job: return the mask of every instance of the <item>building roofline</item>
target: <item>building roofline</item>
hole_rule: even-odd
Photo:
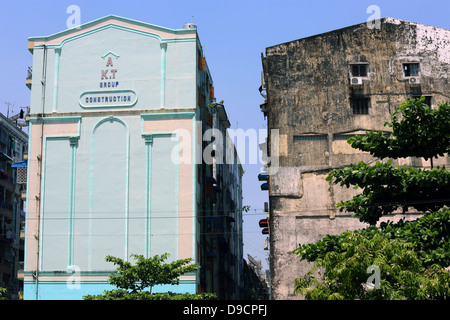
[[[140,21],[119,16],[112,14],[107,16],[82,24],[78,27],[65,30],[59,32],[51,35],[45,36],[39,36],[29,37],[27,41],[38,41],[49,40],[55,38],[78,31],[78,30],[93,26],[102,22],[109,20],[113,20],[130,23],[136,25],[150,28],[165,32],[171,33],[177,35],[189,33],[193,33],[197,34],[197,29],[174,29],[163,27],[156,25]]]
[[[360,27],[366,24],[367,22],[368,21],[348,26],[332,30],[317,34],[309,36],[302,38],[292,40],[281,43],[267,47],[266,46],[266,50],[280,46],[286,45],[293,42],[310,39],[316,37],[322,36],[333,33],[349,29]],[[411,21],[400,19],[389,17],[384,17],[380,19],[382,24],[383,23],[389,23],[394,24],[407,23],[424,26],[427,26],[439,29],[450,31],[449,29],[428,25]]]
[[[1,113],[0,114],[0,123],[2,123],[14,134],[21,137],[20,138],[26,143],[28,142],[28,134],[20,129],[21,128],[16,127],[6,116]]]

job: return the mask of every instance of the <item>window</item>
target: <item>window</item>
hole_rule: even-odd
[[[350,99],[351,103],[352,113],[356,115],[365,115],[369,114],[369,98],[352,98]]]
[[[367,77],[368,73],[368,64],[354,64],[350,65],[352,78],[353,77]]]
[[[425,101],[424,102],[427,106],[431,107],[432,105],[432,96],[423,96],[425,97]],[[421,98],[421,95],[413,95],[412,98],[417,99]]]
[[[407,77],[414,76],[418,76],[420,70],[419,63],[404,63],[403,66],[404,76]]]
[[[326,135],[304,135],[300,136],[293,136],[293,141],[314,141],[327,140],[328,138],[328,136]]]

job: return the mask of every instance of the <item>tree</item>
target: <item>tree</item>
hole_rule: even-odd
[[[432,159],[437,156],[441,156],[450,151],[450,103],[440,104],[436,110],[425,104],[425,96],[418,99],[407,99],[394,113],[390,122],[386,122],[384,125],[392,128],[392,134],[386,134],[381,131],[369,132],[361,136],[355,136],[349,139],[349,142],[353,148],[368,152],[379,159],[390,158],[394,159],[413,156],[426,158],[425,160]]]
[[[301,245],[293,252],[303,259],[314,263],[314,267],[303,276],[295,280],[295,293],[303,293],[306,299],[450,299],[450,272],[443,268],[450,265],[450,209],[445,209],[424,216],[414,221],[405,221],[382,223],[380,227],[372,226],[359,230],[345,232],[339,235],[328,235],[316,243]],[[372,266],[381,270],[378,276],[379,284],[378,289],[368,287],[367,282],[371,275],[367,269]]]
[[[394,114],[391,121],[384,124],[393,128],[391,136],[380,131],[374,132],[368,132],[364,135],[351,137],[348,141],[353,147],[367,152],[380,159],[391,158],[384,163],[377,161],[375,165],[371,166],[361,162],[342,169],[332,170],[328,176],[327,181],[334,179],[334,183],[342,186],[358,188],[362,188],[362,193],[350,200],[339,203],[340,211],[344,210],[355,213],[364,222],[375,224],[382,215],[389,214],[400,208],[407,213],[408,207],[412,207],[421,212],[433,212],[446,205],[450,205],[450,171],[443,167],[430,170],[393,166],[391,159],[412,156],[430,159],[434,157],[441,156],[450,151],[450,104],[439,105],[437,109],[433,109],[426,105],[423,97],[419,99],[408,99]]]
[[[180,282],[179,276],[196,270],[200,267],[196,264],[190,264],[193,260],[190,258],[173,261],[169,263],[163,263],[169,256],[168,252],[163,254],[147,258],[141,255],[130,255],[137,261],[133,266],[131,262],[112,256],[107,256],[105,260],[113,263],[118,266],[116,272],[111,275],[108,281],[112,285],[119,288],[111,291],[105,291],[102,295],[94,296],[88,295],[83,298],[87,300],[165,300],[196,300],[211,299],[215,297],[213,294],[176,294],[171,292],[165,293],[152,294],[152,288],[156,285],[168,284],[177,286]]]
[[[447,207],[450,203],[450,171],[444,167],[433,167],[429,170],[394,166],[391,159],[412,156],[428,159],[443,155],[450,151],[450,108],[448,104],[439,105],[437,109],[433,109],[426,105],[423,98],[415,100],[409,99],[394,113],[391,122],[384,125],[392,127],[391,136],[379,131],[353,137],[348,140],[352,147],[369,152],[375,157],[388,160],[371,166],[361,162],[342,169],[332,170],[326,180],[348,187],[361,188],[363,192],[351,199],[338,204],[339,209],[355,213],[362,221],[371,224],[368,228],[326,237],[315,243],[300,245],[294,252],[304,260],[314,262],[314,266],[307,274],[295,280],[295,292],[305,294],[306,299],[450,299],[450,272],[446,269],[450,264],[450,211]],[[426,214],[418,220],[381,223],[379,228],[375,226],[381,216],[391,213],[400,208],[406,213],[410,206]],[[366,280],[372,277],[367,271],[378,270],[379,288],[372,288]]]
[[[7,300],[6,296],[7,290],[4,288],[0,287],[0,300]]]
[[[362,189],[362,193],[355,196],[350,200],[341,202],[337,205],[341,211],[345,210],[359,217],[360,221],[375,225],[382,215],[387,215],[400,208],[406,213],[409,207],[415,208],[418,212],[430,213],[450,204],[450,171],[444,167],[435,168],[428,170],[403,166],[399,167],[392,165],[392,159],[384,163],[377,161],[375,165],[371,166],[361,162],[339,170],[334,170],[328,175],[327,180],[334,179],[334,183],[347,187],[354,186]]]

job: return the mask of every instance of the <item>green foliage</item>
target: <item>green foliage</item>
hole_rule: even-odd
[[[435,264],[426,269],[415,250],[414,244],[394,239],[389,239],[377,232],[371,236],[356,232],[348,232],[335,243],[337,250],[329,250],[324,254],[316,257],[314,267],[302,277],[295,279],[295,293],[304,294],[306,299],[314,300],[337,299],[360,299],[364,300],[381,299],[385,300],[400,299],[414,300],[419,299],[450,299],[450,273],[439,265]],[[377,266],[380,271],[379,280],[380,288],[371,288],[366,284],[371,274],[366,271],[370,266]]]
[[[391,121],[384,124],[392,128],[392,136],[379,131],[373,132],[367,132],[366,135],[353,137],[348,140],[353,148],[368,152],[374,156],[381,159],[388,158],[397,158],[413,156],[426,158],[426,160],[437,156],[441,156],[450,151],[450,106],[448,103],[440,105],[435,110],[425,104],[424,105],[425,97],[418,99],[407,99],[393,115]]]
[[[170,255],[166,253],[147,258],[141,255],[130,255],[137,261],[134,265],[130,262],[113,256],[107,256],[106,261],[111,262],[118,266],[116,272],[111,275],[108,281],[112,285],[116,286],[118,289],[106,291],[101,295],[94,296],[90,295],[82,297],[87,300],[186,300],[203,300],[215,298],[215,294],[176,294],[171,292],[154,294],[151,293],[153,286],[167,284],[174,285],[178,285],[180,281],[179,277],[183,274],[197,270],[199,266],[195,264],[190,264],[193,260],[189,258],[173,261],[169,263],[163,263]]]
[[[432,212],[450,204],[450,171],[444,167],[439,167],[428,170],[393,166],[391,159],[384,163],[378,162],[373,166],[360,162],[345,168],[332,170],[326,180],[348,187],[352,186],[363,189],[362,193],[347,201],[337,204],[341,211],[345,210],[354,213],[363,222],[375,224],[382,215],[388,214],[400,208],[406,212],[410,206],[421,212]],[[415,156],[430,159],[450,151],[450,104],[439,105],[438,109],[433,109],[426,105],[423,97],[419,99],[409,99],[393,114],[391,122],[384,125],[392,127],[392,136],[379,131],[351,137],[348,141],[353,147],[368,152],[379,159]]]
[[[367,228],[353,231],[348,231],[338,235],[327,235],[320,241],[313,243],[300,245],[293,252],[301,257],[301,259],[311,262],[318,260],[324,259],[325,255],[331,252],[340,253],[345,251],[345,244],[355,235],[362,236],[368,240],[380,236],[388,240],[395,240],[404,243],[410,243],[418,258],[425,267],[428,267],[435,264],[445,267],[450,265],[450,209],[444,209],[422,217],[413,221],[400,221],[396,223],[391,222],[383,223],[379,227],[371,226]]]
[[[6,297],[7,290],[4,288],[0,287],[0,300],[9,300]]]
[[[117,274],[110,274],[109,283],[119,288],[132,291],[133,292],[141,291],[149,288],[151,293],[151,288],[158,284],[162,284],[179,285],[179,276],[188,272],[194,271],[200,267],[194,264],[189,264],[193,259],[184,259],[178,260],[165,264],[164,261],[168,258],[169,254],[166,253],[161,255],[156,255],[147,259],[141,255],[131,255],[136,259],[136,263],[134,266],[129,262],[122,259],[111,256],[106,256],[106,261],[111,262],[118,266],[117,270]]]
[[[363,189],[362,193],[348,201],[344,201],[338,204],[340,211],[346,210],[355,213],[355,216],[359,216],[361,221],[373,224],[377,222],[382,215],[389,214],[400,208],[412,207],[421,212],[432,212],[450,204],[450,171],[444,167],[438,167],[431,170],[426,170],[404,166],[398,167],[392,165],[392,159],[385,163],[377,162],[372,166],[360,162],[338,170],[332,170],[328,176],[327,181],[334,179],[334,183],[348,188],[352,185]]]
[[[222,100],[218,103],[214,102],[209,103],[208,106],[208,107],[213,108],[214,108],[218,105],[217,104],[223,105],[224,104],[224,100]]]
[[[105,291],[103,295],[88,295],[83,298],[86,300],[212,300],[216,298],[216,295],[212,293],[203,293],[199,294],[181,293],[183,294],[170,292],[162,293],[151,293],[147,291],[142,291],[131,293],[129,291],[121,289],[116,289],[109,291]]]

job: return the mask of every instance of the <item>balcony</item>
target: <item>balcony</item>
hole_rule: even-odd
[[[31,91],[32,79],[32,67],[28,67],[26,81],[26,85]]]

